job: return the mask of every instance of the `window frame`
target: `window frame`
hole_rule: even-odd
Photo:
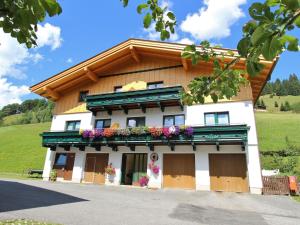
[[[99,129],[110,128],[111,126],[111,119],[95,119],[94,123],[94,127],[95,129]],[[109,127],[97,128],[96,127],[97,121],[103,121],[103,125],[105,125],[105,121],[110,121],[110,123]]]
[[[81,120],[72,120],[68,121],[65,121],[65,131],[79,131],[80,130]],[[74,125],[72,130],[68,130],[67,128],[69,123],[74,123],[75,125],[75,127]],[[77,129],[79,130],[75,129],[77,121],[78,123],[79,121],[79,129]]]
[[[128,126],[130,124],[128,124],[130,119],[136,119],[140,118],[138,119],[143,118],[144,120],[144,125],[142,126],[146,126],[146,117],[127,117],[126,126],[128,128],[133,128]],[[135,126],[138,127],[143,127],[141,126]]]
[[[156,82],[147,82],[147,89],[149,90],[155,89],[162,88],[163,88],[163,87],[164,85],[164,82],[162,81],[158,81]],[[149,87],[149,85],[157,85],[158,84],[162,84],[163,85],[162,87],[151,88],[151,89]]]
[[[220,112],[208,112],[204,113],[204,124],[208,126],[217,126],[226,125],[230,125],[230,116],[229,111],[224,111]],[[227,114],[228,116],[228,123],[226,124],[219,124],[219,120],[218,115],[220,115],[221,114]],[[208,125],[206,119],[206,115],[208,115],[209,114],[214,114],[214,124],[212,125]]]
[[[84,91],[80,91],[79,94],[78,98],[78,102],[85,102],[86,100],[87,95],[89,94],[89,90],[82,90]],[[83,93],[86,94],[85,99],[82,99],[81,97]]]
[[[165,126],[165,118],[168,117],[173,117],[174,121],[172,126],[182,126],[180,125],[175,125],[175,117],[178,116],[183,116],[184,120],[184,124],[182,125],[185,125],[185,114],[174,114],[172,115],[163,115],[163,124],[162,122],[164,128]]]
[[[53,165],[53,167],[60,168],[62,168],[66,166],[67,162],[67,157],[68,157],[67,153],[56,153]],[[65,160],[65,164],[57,164],[57,161],[60,155],[64,155],[66,157]]]

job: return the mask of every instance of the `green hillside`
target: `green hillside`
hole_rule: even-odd
[[[0,172],[22,173],[24,169],[33,168],[42,169],[46,150],[45,148],[41,147],[41,139],[39,135],[42,132],[50,129],[50,123],[40,123],[38,124],[16,125],[12,126],[0,127]]]
[[[4,117],[3,120],[2,125],[5,126],[13,125],[17,123],[17,121],[21,118],[23,114],[14,114],[16,115],[12,115]]]
[[[286,113],[281,112],[281,113],[256,112],[255,116],[256,118],[256,122],[259,142],[259,146],[261,151],[276,150],[282,150],[286,147],[286,143],[285,138],[288,137],[289,141],[294,144],[300,145],[300,114],[286,112]]]
[[[270,112],[279,112],[280,108],[280,105],[285,103],[287,100],[292,106],[295,102],[296,103],[300,102],[300,96],[274,96],[271,98],[270,99],[270,95],[263,95],[265,96],[261,96],[259,99],[264,101],[264,102],[267,107],[267,111]],[[275,108],[275,101],[277,101],[279,107]]]

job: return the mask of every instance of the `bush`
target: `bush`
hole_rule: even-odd
[[[285,107],[286,111],[290,111],[291,109],[291,107],[288,101],[285,101]]]
[[[292,111],[296,113],[300,113],[300,102],[293,104],[291,108],[292,108]]]
[[[274,106],[274,107],[278,108],[278,104],[277,101],[275,101]]]

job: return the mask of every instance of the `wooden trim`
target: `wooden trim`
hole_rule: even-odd
[[[90,68],[85,67],[84,70],[86,73],[86,75],[91,81],[96,82],[98,81],[98,78],[96,74],[89,69]]]
[[[131,45],[129,48],[133,59],[134,59],[138,64],[141,60],[135,48]]]

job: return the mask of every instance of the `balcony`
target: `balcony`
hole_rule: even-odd
[[[86,146],[94,147],[96,151],[101,151],[101,146],[106,146],[111,147],[113,151],[117,151],[119,146],[128,146],[133,152],[136,146],[147,146],[152,151],[154,150],[154,146],[165,145],[169,146],[171,150],[174,150],[176,145],[191,145],[195,151],[196,149],[196,145],[216,145],[217,150],[219,150],[219,145],[230,144],[240,144],[244,150],[247,140],[247,135],[249,128],[247,125],[226,125],[222,126],[209,126],[193,127],[193,131],[191,135],[187,135],[182,133],[168,137],[162,135],[154,137],[150,132],[138,135],[132,134],[124,136],[115,134],[110,137],[85,138],[78,131],[52,132],[45,132],[41,134],[42,138],[42,143],[44,147],[50,147],[51,150],[55,150],[58,147],[63,147],[66,151],[70,150],[70,147],[75,147],[84,152]]]
[[[147,108],[159,108],[164,112],[165,107],[174,106],[179,106],[183,111],[183,106],[180,99],[180,93],[183,89],[182,86],[176,86],[172,87],[168,87],[153,89],[123,92],[111,93],[95,95],[90,95],[86,97],[87,109],[93,112],[94,114],[99,111],[106,111],[110,116],[114,110],[123,110],[125,114],[128,114],[128,110],[133,109],[141,109],[145,114]]]

